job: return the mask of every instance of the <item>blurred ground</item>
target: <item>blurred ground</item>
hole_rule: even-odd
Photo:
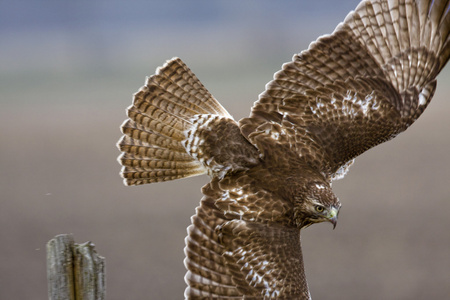
[[[200,187],[208,181],[206,176],[174,182],[136,187],[124,187],[118,174],[120,168],[116,160],[119,153],[114,145],[120,136],[119,128],[132,95],[157,66],[173,56],[180,56],[221,103],[238,119],[247,115],[251,105],[276,70],[318,36],[331,31],[359,1],[342,1],[320,0],[312,4],[308,1],[260,2],[217,1],[213,3],[172,1],[131,2],[109,1],[80,1],[75,3],[47,1],[36,4],[32,1],[0,2],[0,105],[0,299],[46,299],[45,243],[56,234],[73,233],[77,242],[93,241],[99,253],[106,257],[108,299],[181,299],[185,287],[183,257],[185,230],[201,197]],[[333,185],[343,205],[338,226],[334,231],[326,224],[312,226],[302,233],[307,276],[313,299],[446,299],[450,293],[450,182],[447,174],[450,169],[450,100],[450,67],[439,76],[437,93],[429,108],[409,130],[390,142],[377,147],[358,159],[346,178]]]

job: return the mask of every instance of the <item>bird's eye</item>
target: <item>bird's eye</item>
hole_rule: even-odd
[[[316,204],[315,209],[317,212],[322,213],[324,211],[324,207],[319,205],[317,205]]]

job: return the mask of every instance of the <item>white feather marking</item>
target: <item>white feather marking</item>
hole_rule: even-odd
[[[427,100],[423,93],[420,93],[419,96],[419,105],[421,105],[421,106],[426,104],[427,102]]]
[[[321,184],[316,184],[315,186],[319,189],[325,189],[325,186]]]
[[[271,134],[271,138],[274,138],[272,139],[278,140],[279,138],[279,133],[275,132],[272,132]]]

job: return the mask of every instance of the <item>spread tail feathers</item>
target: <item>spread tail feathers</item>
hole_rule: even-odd
[[[127,109],[128,119],[123,123],[121,128],[124,135],[119,141],[117,145],[122,153],[118,159],[123,166],[121,172],[125,185],[138,185],[148,183],[165,181],[204,174],[208,172],[202,164],[187,153],[181,142],[187,138],[184,133],[192,127],[192,119],[195,115],[204,114],[212,114],[232,118],[229,114],[207,90],[185,64],[178,58],[173,58],[156,70],[156,74],[148,78],[146,83],[134,96],[133,104]]]

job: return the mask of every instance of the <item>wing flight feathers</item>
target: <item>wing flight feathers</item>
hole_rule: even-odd
[[[399,0],[395,1],[362,1],[354,11],[350,13],[331,35],[321,37],[306,50],[294,56],[292,62],[284,64],[281,70],[276,73],[252,108],[250,117],[240,120],[242,132],[266,157],[272,149],[286,143],[296,153],[299,160],[308,162],[330,179],[342,178],[354,158],[369,149],[396,136],[410,126],[423,112],[433,96],[436,86],[435,79],[449,59],[449,35],[450,21],[449,4],[448,0],[432,1]],[[287,135],[283,140],[275,138],[267,128],[275,129]]]

